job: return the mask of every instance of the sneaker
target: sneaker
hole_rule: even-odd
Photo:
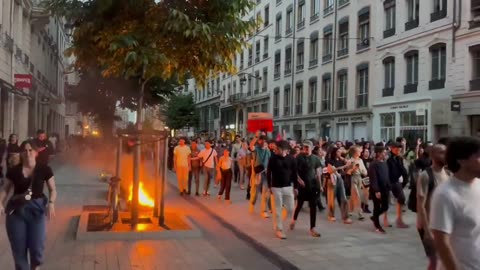
[[[203,196],[207,196],[207,192],[206,191],[202,193]]]
[[[310,235],[313,237],[321,237],[321,234],[317,232],[315,228],[311,228],[313,229],[310,229]]]
[[[362,221],[366,218],[365,217],[360,215],[358,218],[358,220]]]
[[[244,186],[242,185],[240,185],[240,189],[243,190],[244,190]]]
[[[397,228],[405,229],[411,227],[403,222],[404,221],[397,220],[396,224]]]
[[[295,222],[296,221],[292,220],[289,227],[291,229],[289,230],[294,230],[295,226]]]
[[[353,224],[353,221],[349,218],[346,219],[342,221],[344,222],[342,223],[347,224]]]
[[[284,231],[278,230],[276,232],[277,239],[278,238],[283,240],[287,238],[285,234],[282,232]]]
[[[263,212],[262,215],[263,218],[269,218],[270,216],[271,215],[267,212]]]
[[[212,195],[208,192],[206,192],[206,196],[210,196]]]
[[[329,216],[328,219],[330,222],[336,222],[336,218],[331,216]]]
[[[232,201],[230,200],[225,200],[226,204],[230,205],[231,203],[232,205]]]
[[[363,212],[367,214],[371,214],[372,213],[369,209],[369,206],[367,205],[366,204],[363,210]]]
[[[199,196],[199,192],[196,192],[195,195],[196,196],[198,197]]]
[[[376,232],[382,234],[386,234],[386,231],[381,227],[377,227],[375,230]]]
[[[217,198],[219,201],[222,200],[222,196],[220,195],[218,195]]]

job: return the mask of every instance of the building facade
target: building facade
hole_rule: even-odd
[[[1,29],[0,68],[0,128],[3,137],[16,132],[21,140],[34,135],[36,129],[45,129],[49,134],[56,133],[63,139],[65,132],[65,109],[64,88],[65,84],[64,73],[66,68],[63,54],[68,38],[63,21],[49,16],[48,12],[40,6],[40,0],[27,0],[21,1],[5,0],[0,2]],[[19,76],[31,75],[31,88],[16,89],[14,79]]]

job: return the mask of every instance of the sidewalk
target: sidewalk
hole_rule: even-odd
[[[381,235],[374,233],[373,226],[369,220],[361,221],[354,220],[354,224],[345,226],[342,222],[331,223],[327,221],[325,212],[317,213],[317,228],[322,235],[320,239],[309,236],[309,221],[308,206],[301,212],[294,231],[286,231],[288,239],[282,240],[275,238],[272,219],[263,219],[260,215],[260,201],[256,206],[256,211],[253,215],[248,212],[248,203],[245,199],[246,192],[240,189],[237,184],[232,184],[232,190],[231,194],[232,204],[228,205],[223,201],[218,201],[216,197],[217,189],[211,189],[212,196],[209,198],[192,196],[187,198],[204,206],[225,223],[233,227],[257,244],[274,252],[281,257],[303,270],[316,269],[331,270],[354,269],[359,270],[363,269],[420,270],[426,269],[427,262],[415,226],[415,215],[408,211],[405,215],[406,222],[412,226],[408,229],[401,229],[393,228],[387,229],[387,235]],[[176,186],[177,182],[174,173],[169,172],[169,184]],[[391,222],[395,221],[393,208],[391,208],[389,217]],[[285,228],[288,228],[288,222],[286,222]],[[341,216],[337,212],[337,217]]]
[[[99,170],[95,168],[95,160],[88,166],[78,167],[67,162],[54,167],[58,193],[58,199],[56,205],[56,218],[48,223],[48,233],[46,247],[46,256],[45,263],[42,269],[55,270],[79,270],[83,269],[87,270],[107,270],[133,269],[137,270],[158,269],[235,269],[221,253],[204,238],[181,240],[143,241],[104,241],[88,242],[78,241],[74,239],[79,216],[83,205],[100,205],[105,204],[106,185],[98,181]],[[0,268],[5,270],[14,269],[10,248],[4,227],[5,217],[0,217]],[[167,191],[167,203],[174,204],[179,198],[170,196],[177,193]]]

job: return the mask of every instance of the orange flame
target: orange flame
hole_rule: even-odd
[[[139,184],[139,192],[138,196],[139,200],[139,204],[143,206],[154,207],[154,200],[148,194],[144,189],[143,184],[141,181]],[[127,200],[131,201],[132,199],[132,191],[130,191],[129,199]],[[132,187],[130,187],[130,190],[132,190]]]

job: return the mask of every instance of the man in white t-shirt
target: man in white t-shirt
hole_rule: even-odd
[[[446,159],[448,168],[454,175],[446,182],[435,189],[431,203],[430,218],[430,227],[432,231],[436,253],[441,260],[440,269],[451,270],[480,270],[480,139],[472,137],[459,137],[450,140],[447,150]]]
[[[203,164],[203,167],[205,179],[205,188],[203,194],[205,196],[210,196],[209,189],[211,179],[214,177],[215,170],[215,166],[218,162],[217,153],[212,147],[212,142],[208,140],[205,143],[205,149],[201,150],[201,151],[198,156],[200,157]]]
[[[174,169],[176,173],[178,182],[178,187],[181,195],[187,194],[187,187],[189,170],[190,170],[189,156],[191,153],[190,147],[185,144],[185,139],[181,138],[178,145],[174,149]]]

